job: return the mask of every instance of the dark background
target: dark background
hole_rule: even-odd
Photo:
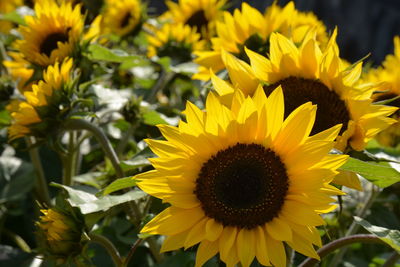
[[[294,0],[296,8],[302,11],[313,11],[319,19],[323,21],[329,30],[333,30],[335,26],[338,26],[339,33],[337,39],[340,49],[341,56],[351,62],[357,61],[371,52],[371,56],[366,60],[371,62],[375,65],[379,64],[384,59],[386,54],[393,53],[393,37],[400,34],[400,0]],[[250,1],[234,0],[229,2],[233,9],[240,6],[242,2],[246,2],[262,11],[274,1],[272,0],[256,0]],[[153,14],[160,14],[166,9],[164,1],[156,0],[151,0],[149,11]],[[289,2],[288,0],[278,0],[278,4],[282,6]]]

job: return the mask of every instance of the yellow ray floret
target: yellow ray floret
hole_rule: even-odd
[[[370,69],[366,75],[362,78],[364,82],[380,83],[380,90],[373,95],[374,101],[382,101],[396,98],[400,96],[400,36],[396,36],[394,39],[394,53],[387,55],[381,67]],[[400,117],[398,111],[391,117],[398,121],[377,135],[376,138],[381,145],[396,147],[400,142],[400,124],[399,119]],[[390,106],[400,107],[400,100],[397,99],[386,104]]]
[[[334,140],[340,130],[340,124],[320,133],[309,136],[315,120],[316,106],[309,102],[299,107],[284,120],[284,97],[280,86],[268,98],[260,86],[252,96],[246,96],[239,90],[235,91],[228,109],[213,92],[207,98],[204,112],[188,101],[185,112],[187,122],[181,121],[178,127],[162,125],[158,127],[167,141],[146,140],[150,147],[159,158],[149,159],[156,170],[137,175],[138,185],[141,189],[171,205],[152,220],[142,229],[142,233],[167,235],[161,251],[175,250],[182,247],[186,249],[198,243],[196,266],[201,266],[210,258],[219,252],[221,260],[231,267],[240,262],[244,267],[248,267],[255,258],[264,266],[286,267],[285,243],[304,255],[319,259],[313,247],[322,245],[316,226],[325,224],[319,214],[330,212],[335,208],[333,196],[343,193],[329,185],[336,173],[336,169],[346,162],[347,155],[328,155],[334,144]]]
[[[55,1],[47,0],[42,0],[35,4],[35,16],[26,16],[25,19],[27,26],[22,26],[19,28],[23,39],[16,42],[16,46],[23,55],[25,59],[33,64],[39,65],[45,67],[72,55],[76,49],[82,34],[84,26],[84,20],[81,11],[81,6],[78,4],[73,7],[72,4],[64,1],[59,6]]]
[[[318,105],[317,120],[313,131],[320,131],[340,123],[344,124],[337,139],[335,148],[343,151],[349,147],[358,150],[362,150],[367,142],[380,131],[395,122],[387,116],[394,112],[395,108],[379,105],[373,105],[371,95],[375,88],[375,84],[358,84],[362,68],[362,62],[347,68],[338,55],[338,50],[335,41],[336,31],[331,38],[326,49],[321,50],[313,34],[308,34],[298,48],[291,40],[278,33],[272,33],[270,40],[269,58],[264,57],[250,50],[245,49],[251,63],[250,65],[225,52],[223,55],[233,85],[231,91],[236,87],[246,94],[252,95],[261,81],[268,95],[277,85],[282,85],[285,95],[286,116],[296,107],[308,101]]]
[[[200,66],[199,73],[193,76],[194,79],[206,80],[210,79],[209,72],[210,67],[214,72],[218,72],[226,67],[221,54],[223,50],[233,54],[244,60],[249,60],[244,50],[245,46],[263,55],[267,55],[269,44],[269,37],[272,32],[279,32],[286,36],[291,36],[296,43],[301,41],[307,33],[311,30],[317,33],[317,40],[324,45],[328,40],[324,24],[320,21],[311,13],[304,13],[295,9],[293,2],[289,2],[286,6],[282,8],[275,3],[265,11],[264,15],[257,10],[243,2],[241,10],[237,9],[232,14],[228,12],[224,12],[223,21],[217,22],[217,37],[212,39],[212,50],[206,51],[200,51],[195,54],[199,57],[195,60]]]
[[[119,36],[124,36],[135,31],[142,22],[142,10],[143,8],[139,0],[125,0],[117,1],[107,0],[106,3],[105,9],[103,13],[103,17],[102,26],[104,33],[111,33],[115,34]]]
[[[209,39],[215,35],[215,31],[216,23],[220,18],[222,14],[226,0],[179,0],[178,4],[172,1],[167,1],[168,11],[163,14],[161,18],[169,23],[184,24],[192,28],[196,29],[196,31],[200,33],[203,39]]]
[[[13,119],[13,123],[9,128],[9,139],[15,139],[27,135],[34,135],[38,129],[35,130],[35,126],[42,122],[44,122],[49,119],[55,119],[56,115],[53,111],[58,110],[59,103],[53,97],[55,91],[62,90],[67,82],[69,82],[73,63],[72,59],[65,59],[61,66],[58,62],[53,66],[49,66],[43,74],[43,79],[36,84],[32,85],[32,91],[26,91],[24,94],[26,100],[18,102],[18,106],[13,108],[11,115]],[[39,108],[52,105],[54,107],[47,112],[42,111],[39,116],[38,108]],[[47,128],[51,125],[45,124]],[[53,99],[56,103],[52,103]],[[56,97],[58,100],[59,96]]]
[[[200,34],[196,30],[192,28],[187,25],[181,24],[166,24],[159,30],[155,31],[154,35],[148,35],[147,38],[149,43],[148,52],[148,57],[159,56],[159,57],[168,56],[172,58],[179,58],[181,62],[187,61],[191,61],[193,51],[200,51],[205,49],[206,45],[206,41],[201,39]]]

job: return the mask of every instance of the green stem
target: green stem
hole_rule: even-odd
[[[127,267],[137,248],[141,243],[144,240],[142,239],[137,239],[133,246],[131,248],[127,256],[123,260],[122,266],[120,267]]]
[[[133,134],[135,129],[136,129],[136,125],[135,124],[131,124],[129,128],[123,135],[121,139],[116,148],[116,152],[119,157],[121,157],[130,138]]]
[[[66,156],[63,160],[63,184],[69,186],[73,185],[73,177],[75,176],[76,172],[76,149],[75,145],[76,137],[76,132],[72,131],[69,132],[69,137],[68,152]]]
[[[97,234],[91,233],[89,233],[90,241],[93,242],[97,243],[103,246],[107,251],[111,257],[116,267],[121,267],[123,263],[121,259],[120,255],[118,251],[110,240],[103,236]]]
[[[28,146],[29,153],[32,163],[34,166],[36,172],[35,191],[36,197],[40,203],[43,203],[49,207],[51,206],[51,200],[48,188],[47,180],[46,180],[42,164],[40,159],[39,152],[37,147],[34,147],[35,141],[36,140],[32,137],[27,137],[25,139]]]
[[[120,162],[109,140],[103,131],[98,127],[94,125],[87,121],[80,119],[70,119],[64,125],[66,129],[71,130],[86,130],[92,133],[101,145],[106,155],[110,160],[113,166],[118,177],[125,177],[122,169],[120,166]]]
[[[158,92],[164,89],[165,86],[175,77],[175,73],[171,72],[166,72],[163,68],[157,81],[151,89],[150,93],[147,95],[146,100],[147,102],[152,103],[154,100]]]
[[[317,251],[317,252],[321,259],[338,249],[354,243],[376,243],[389,245],[381,240],[381,239],[374,235],[370,234],[357,234],[359,235],[354,235],[341,238],[333,241],[327,244]],[[301,263],[298,267],[311,267],[318,263],[318,260],[313,258],[307,258],[306,260]]]
[[[395,266],[396,262],[400,259],[400,254],[396,251],[394,251],[389,257],[386,261],[382,266],[383,267],[391,267]]]
[[[22,237],[15,233],[5,229],[4,228],[3,233],[6,235],[23,251],[29,253],[31,253],[31,249],[27,243],[22,239]]]
[[[365,203],[359,211],[358,211],[356,216],[361,217],[359,218],[364,218],[367,212],[370,208],[380,192],[378,188],[377,190],[373,184],[372,186],[371,192],[365,202]],[[335,267],[341,262],[343,257],[347,251],[347,248],[345,248],[340,251],[333,257],[331,262],[328,267]],[[358,229],[359,229],[360,225],[353,220],[352,224],[350,226],[345,234],[345,237],[347,237],[357,233]]]

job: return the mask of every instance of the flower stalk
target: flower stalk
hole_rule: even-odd
[[[92,242],[97,243],[104,247],[107,251],[111,257],[116,267],[124,266],[120,255],[118,251],[111,241],[105,237],[97,234],[91,233],[89,235],[91,243]]]
[[[374,235],[370,234],[356,234],[358,235],[353,235],[341,238],[333,241],[327,244],[317,251],[317,252],[321,259],[338,249],[354,243],[370,243],[387,244],[380,239],[380,238]],[[299,267],[311,267],[318,263],[318,260],[313,258],[308,258],[300,264]]]

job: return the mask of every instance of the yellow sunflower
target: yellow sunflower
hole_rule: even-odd
[[[29,68],[29,62],[24,59],[22,54],[17,52],[9,52],[8,55],[13,59],[8,61],[3,61],[4,66],[6,66],[8,71],[9,72],[12,79],[17,82],[17,89],[22,93],[27,90],[31,90],[32,82],[27,83],[31,78],[34,72],[34,70]]]
[[[63,100],[63,90],[65,89],[65,85],[70,81],[71,70],[73,65],[72,59],[67,59],[60,65],[57,61],[54,66],[50,66],[43,72],[43,80],[39,81],[39,83],[32,85],[32,91],[27,91],[23,94],[27,100],[18,102],[18,107],[14,107],[14,112],[10,113],[13,119],[13,123],[9,128],[9,137],[11,140],[28,135],[32,135],[42,137],[48,134],[49,129],[53,126],[52,122],[56,122],[58,113],[60,113],[60,106]]]
[[[181,23],[189,26],[196,29],[201,35],[203,39],[209,39],[215,35],[216,22],[221,16],[225,5],[227,1],[225,0],[179,0],[178,4],[172,1],[167,1],[166,4],[168,6],[169,10],[162,15],[161,18],[167,20],[172,23]]]
[[[385,129],[396,121],[387,117],[394,112],[397,108],[372,104],[371,95],[375,88],[373,84],[357,84],[362,70],[362,62],[344,69],[346,63],[342,63],[338,55],[338,48],[335,41],[336,35],[336,30],[330,39],[326,49],[322,51],[318,45],[313,33],[308,34],[298,48],[291,40],[278,33],[271,33],[269,59],[247,49],[246,52],[251,62],[251,66],[244,62],[225,52],[223,56],[233,86],[227,85],[218,93],[225,98],[229,99],[236,87],[248,95],[252,95],[261,83],[268,96],[277,86],[282,86],[285,97],[285,118],[299,106],[309,101],[318,106],[318,110],[315,123],[312,130],[312,134],[325,130],[338,124],[343,124],[339,135],[336,139],[335,148],[342,151],[349,149],[362,150],[366,144],[370,140],[379,132]],[[355,173],[343,173],[335,178],[335,183],[357,189],[362,190],[361,184]],[[215,75],[213,80],[219,80]]]
[[[140,0],[123,0],[117,1],[111,0],[107,0],[103,14],[103,18],[102,25],[104,33],[111,33],[115,34],[119,36],[124,36],[131,33],[135,32],[139,28],[142,23],[142,19],[143,7]]]
[[[35,16],[26,16],[25,19],[27,26],[21,26],[20,30],[23,40],[18,40],[16,44],[19,51],[23,54],[25,59],[33,64],[39,65],[44,67],[53,64],[57,61],[62,61],[65,57],[72,56],[76,50],[84,28],[84,21],[80,5],[72,7],[72,3],[62,2],[59,6],[55,1],[47,0],[42,0],[35,3]]]
[[[371,69],[366,75],[363,81],[372,82],[381,82],[381,92],[376,93],[373,95],[374,101],[382,101],[400,97],[400,36],[396,36],[394,39],[394,54],[387,55],[383,63],[383,66],[376,69]],[[392,114],[392,118],[397,120],[397,122],[377,135],[376,138],[381,145],[396,147],[400,142],[400,116],[398,112]],[[400,107],[400,98],[390,102],[386,105]]]
[[[221,260],[229,266],[233,266],[239,262],[245,267],[249,266],[255,257],[263,265],[286,266],[284,243],[306,256],[318,258],[313,245],[321,246],[321,241],[316,226],[324,224],[320,214],[329,212],[335,209],[333,195],[343,194],[339,190],[329,185],[337,170],[347,159],[347,155],[327,155],[340,128],[339,125],[309,137],[315,118],[316,106],[308,102],[297,109],[284,121],[284,103],[282,90],[278,88],[267,98],[261,85],[252,97],[244,95],[240,90],[236,91],[232,99],[231,108],[227,108],[213,92],[208,94],[205,112],[188,102],[185,112],[186,122],[180,121],[178,127],[163,125],[158,126],[167,141],[155,140],[146,140],[152,150],[159,157],[150,159],[155,170],[137,175],[138,185],[141,189],[171,205],[145,225],[141,232],[151,234],[161,234],[167,236],[161,249],[163,252],[177,249],[182,247],[186,249],[199,243],[196,260],[196,266],[200,266],[219,252]]]
[[[156,55],[159,57],[169,56],[173,61],[181,63],[193,60],[192,59],[192,55],[193,51],[197,51],[204,50],[206,46],[206,41],[201,39],[200,35],[195,29],[183,24],[164,24],[161,29],[156,31],[153,35],[146,35],[149,43],[148,50],[148,57],[152,57]]]
[[[232,14],[228,12],[224,12],[224,20],[217,22],[217,37],[212,38],[212,50],[196,52],[197,57],[194,61],[200,65],[199,72],[193,76],[194,79],[205,80],[210,79],[209,68],[216,72],[226,68],[221,56],[223,50],[231,53],[244,60],[249,61],[244,49],[246,47],[265,56],[269,47],[269,37],[271,33],[277,31],[286,36],[291,36],[296,43],[301,42],[307,32],[312,30],[317,32],[317,39],[321,44],[325,44],[328,38],[324,24],[320,21],[311,13],[304,13],[296,10],[293,2],[289,2],[285,7],[281,7],[274,3],[271,7],[267,8],[264,15],[254,8],[245,3],[242,4],[241,12],[238,8]]]

